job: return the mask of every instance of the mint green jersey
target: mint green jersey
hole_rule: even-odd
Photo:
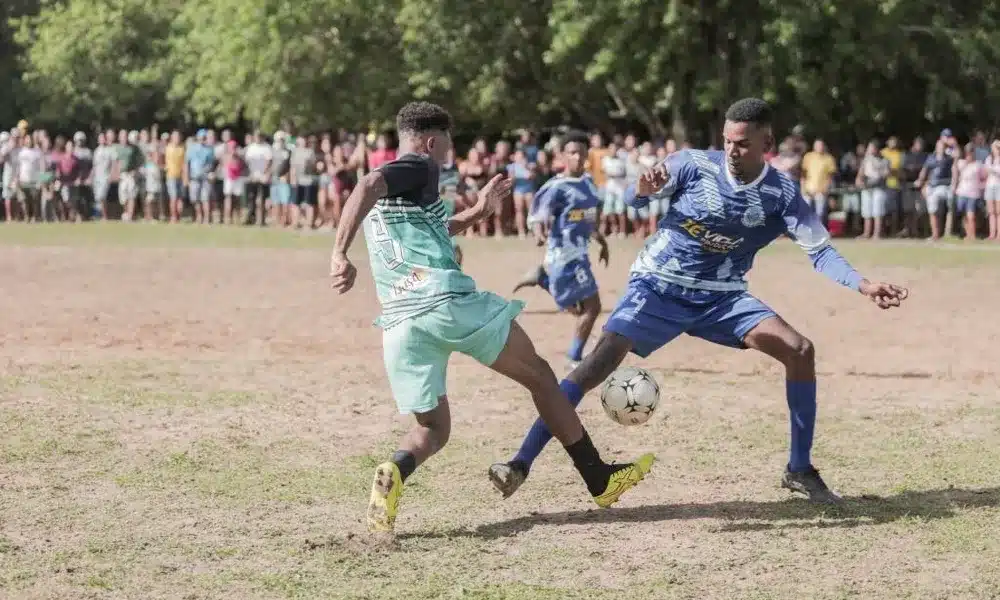
[[[453,298],[476,291],[475,282],[462,272],[456,261],[451,238],[447,229],[447,210],[439,196],[438,167],[429,156],[408,154],[379,168],[389,188],[386,196],[380,199],[363,221],[371,268],[382,313],[375,324],[387,328],[427,312]]]

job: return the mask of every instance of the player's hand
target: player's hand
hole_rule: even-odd
[[[331,258],[331,288],[335,290],[338,294],[343,294],[349,291],[353,287],[357,272],[356,268],[345,255],[334,252]]]
[[[498,173],[491,178],[479,191],[477,195],[478,199],[477,205],[483,218],[488,217],[494,214],[501,212],[504,202],[511,196],[513,180],[509,178],[503,173]]]
[[[637,184],[637,195],[642,197],[653,195],[662,189],[669,180],[669,173],[665,165],[661,164],[645,172],[640,175]]]
[[[908,296],[908,289],[892,284],[881,282],[871,282],[867,280],[863,280],[859,289],[860,293],[872,300],[880,309],[888,309],[892,307],[898,307]]]
[[[608,244],[605,241],[601,246],[599,257],[599,262],[602,263],[606,267],[608,267],[610,257]]]

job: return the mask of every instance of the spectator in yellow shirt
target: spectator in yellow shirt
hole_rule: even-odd
[[[587,165],[587,170],[591,176],[594,184],[598,188],[602,201],[603,199],[607,179],[603,170],[603,158],[609,155],[608,149],[604,147],[604,141],[600,133],[593,135],[590,140],[591,147],[588,152]]]
[[[889,161],[890,174],[886,181],[887,197],[887,211],[893,215],[891,229],[893,233],[900,231],[902,216],[902,207],[901,182],[903,178],[902,165],[904,152],[900,149],[899,139],[893,135],[887,141],[886,146],[881,152],[881,156]]]
[[[805,154],[801,162],[802,173],[801,186],[804,199],[810,204],[821,219],[825,219],[828,205],[828,194],[833,182],[834,176],[837,172],[837,165],[835,159],[828,151],[823,140],[817,138],[814,142],[812,151]]]
[[[165,149],[165,174],[170,222],[177,223],[183,212],[183,192],[185,188],[183,180],[185,160],[185,148],[182,142],[180,132],[176,130],[171,133],[170,139]]]

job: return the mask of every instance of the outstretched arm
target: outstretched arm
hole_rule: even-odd
[[[451,217],[447,224],[449,235],[453,236],[457,235],[476,223],[500,210],[506,197],[511,193],[513,183],[511,179],[506,177],[502,174],[496,174],[478,193],[478,199],[475,205],[464,210]]]
[[[690,154],[686,151],[680,151],[670,155],[658,165],[640,175],[639,179],[626,188],[624,199],[625,204],[636,209],[644,208],[653,200],[659,201],[665,199],[671,198],[678,189],[683,187],[691,177]]]
[[[608,266],[610,257],[608,244],[605,237],[596,226],[592,232],[592,237],[600,246],[599,261],[603,263],[606,268]]]
[[[842,285],[863,294],[884,309],[899,305],[908,295],[908,290],[896,285],[885,283],[874,283],[863,277],[831,244],[829,234],[812,208],[804,201],[797,186],[794,186],[794,197],[785,210],[783,216],[786,232],[810,257],[815,270]]]

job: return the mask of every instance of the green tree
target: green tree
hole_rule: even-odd
[[[29,90],[22,84],[22,66],[20,62],[20,48],[15,39],[17,22],[22,17],[36,13],[39,8],[38,0],[4,0],[0,5],[0,81],[8,86],[4,94],[4,101],[0,103],[0,124],[8,124],[20,119],[31,104],[27,96]]]
[[[353,127],[388,115],[397,100],[405,94],[405,78],[398,60],[399,42],[392,3],[357,0],[303,0],[293,3],[275,0],[215,0],[211,2],[188,2],[176,21],[170,56],[176,71],[170,97],[186,104],[201,121],[231,122],[242,116],[271,131],[287,121],[304,129],[337,126]]]
[[[170,76],[169,64],[164,61],[175,3],[170,0],[68,0],[64,2],[44,0],[38,15],[19,18],[16,40],[25,50],[23,80],[37,100],[36,117],[46,121],[64,121],[70,119],[86,122],[125,122],[155,112],[161,107]]]
[[[497,131],[541,124],[546,112],[548,95],[552,92],[551,75],[543,56],[549,41],[548,15],[550,7],[549,1],[472,3],[459,0],[402,0],[397,20],[402,36],[403,57],[408,74],[408,81],[417,97],[438,101],[448,105],[459,120]]]

